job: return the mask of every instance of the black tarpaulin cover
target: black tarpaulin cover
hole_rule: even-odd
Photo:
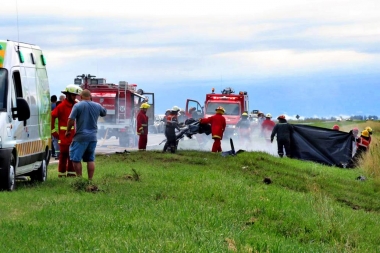
[[[291,142],[292,157],[302,160],[308,160],[328,165],[341,167],[349,163],[352,156],[352,132],[348,133],[329,129],[299,124],[293,124],[294,130]]]

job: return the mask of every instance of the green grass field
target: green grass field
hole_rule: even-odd
[[[57,178],[57,165],[49,165],[49,178],[46,183],[35,185],[25,183],[19,184],[16,192],[1,192],[0,217],[2,236],[0,240],[0,252],[230,252],[380,252],[380,185],[360,169],[350,170],[324,166],[310,162],[303,162],[286,158],[280,159],[261,152],[248,152],[224,158],[217,154],[193,151],[182,151],[177,154],[164,154],[152,151],[110,155],[97,157],[97,167],[93,184],[89,185],[86,180],[74,178]],[[368,179],[364,181],[355,180],[359,175],[365,175]],[[265,177],[271,184],[263,183]]]
[[[2,234],[0,238],[0,252],[322,252],[380,252],[380,175],[378,168],[379,153],[376,138],[374,144],[360,169],[343,169],[285,158],[281,159],[262,152],[247,152],[223,158],[220,154],[195,151],[180,151],[176,154],[164,154],[156,151],[138,152],[97,156],[95,176],[92,183],[80,178],[58,178],[57,165],[49,165],[48,181],[42,184],[19,183],[15,192],[0,192],[0,227]],[[379,133],[379,124],[372,127]],[[356,180],[360,176],[364,176],[366,180]]]

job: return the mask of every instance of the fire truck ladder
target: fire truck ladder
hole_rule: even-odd
[[[117,123],[127,123],[126,115],[127,101],[127,95],[128,83],[125,81],[120,81],[118,86],[118,90],[117,103],[118,107],[114,109],[118,110],[118,112],[115,112],[117,116],[116,121],[117,119]],[[124,93],[124,102],[121,104],[121,94]]]

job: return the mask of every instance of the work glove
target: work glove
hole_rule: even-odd
[[[59,139],[59,134],[57,132],[53,132],[55,133],[52,133],[52,136],[57,139]]]
[[[271,139],[271,143],[273,143],[273,139]]]

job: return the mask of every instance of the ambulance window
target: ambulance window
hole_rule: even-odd
[[[11,96],[12,96],[12,106],[13,108],[17,107],[16,101],[16,97],[23,97],[21,85],[21,79],[20,72],[18,71],[14,71],[13,74],[13,88]]]
[[[8,73],[6,69],[0,69],[0,111],[2,111],[6,109],[7,93],[8,80],[7,79]]]

